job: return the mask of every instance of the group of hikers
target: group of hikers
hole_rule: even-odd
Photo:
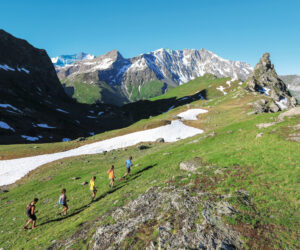
[[[32,228],[33,230],[36,226],[36,219],[37,221],[36,213],[38,212],[35,208],[35,206],[39,199],[38,198],[34,198],[34,200],[26,206],[26,213],[29,219],[24,227],[24,229],[28,229],[29,224],[32,223]],[[60,215],[67,215],[68,207],[69,209],[67,202],[66,190],[64,187],[61,191],[61,195],[59,197],[59,202],[58,200],[59,205],[62,205],[63,207],[62,211],[57,214]],[[95,184],[96,176],[93,176],[90,181],[89,186],[91,193],[91,202],[93,202],[96,196],[97,190]],[[114,170],[114,165],[112,165],[109,169],[107,173],[110,181],[109,186],[111,188],[113,188],[114,184],[115,177]],[[126,167],[126,172],[122,178],[126,178],[130,173],[132,164],[132,156],[130,156],[126,161],[125,163]]]

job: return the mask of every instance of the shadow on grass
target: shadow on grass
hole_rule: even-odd
[[[74,216],[80,213],[89,207],[94,203],[99,201],[106,197],[106,196],[111,194],[117,191],[127,185],[128,185],[129,182],[134,180],[140,177],[144,171],[146,171],[152,168],[158,164],[154,164],[146,167],[138,171],[132,175],[127,179],[123,182],[119,183],[113,188],[102,194],[93,201],[93,203],[89,203],[78,208],[77,208],[71,213],[66,216],[49,220],[40,224],[39,226],[41,226],[49,223],[61,221]]]

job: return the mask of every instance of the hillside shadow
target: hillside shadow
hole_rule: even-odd
[[[164,99],[157,100],[153,101],[147,100],[143,100],[132,103],[126,104],[123,106],[121,108],[132,122],[136,122],[142,119],[150,118],[148,117],[152,116],[156,116],[169,111],[174,108],[188,104],[198,100],[203,100],[207,99],[207,92],[205,89],[192,95],[183,97],[178,99],[175,97]]]

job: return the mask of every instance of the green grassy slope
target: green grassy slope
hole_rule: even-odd
[[[137,85],[132,86],[128,84],[127,87],[128,87],[128,91],[130,94],[130,100],[134,102],[134,101],[152,98],[153,97],[160,96],[163,92],[164,84],[162,81],[156,80],[152,80],[154,81],[147,82],[141,86],[139,90]]]
[[[119,150],[101,154],[64,159],[37,169],[17,183],[9,192],[0,194],[1,207],[0,214],[0,228],[5,228],[0,235],[0,246],[6,249],[13,248],[45,248],[70,236],[84,229],[90,239],[97,225],[114,222],[113,217],[107,216],[100,220],[100,216],[132,200],[152,186],[165,186],[170,181],[177,186],[191,184],[194,190],[219,194],[233,194],[238,190],[246,190],[250,195],[253,207],[247,207],[232,196],[228,201],[241,213],[235,217],[223,217],[225,221],[242,234],[249,248],[258,250],[267,245],[270,249],[295,249],[299,244],[300,215],[299,210],[299,182],[300,170],[299,161],[300,143],[286,140],[288,134],[294,131],[292,126],[300,123],[300,117],[294,117],[267,128],[259,130],[256,125],[260,123],[274,121],[279,114],[247,115],[251,108],[247,103],[254,101],[257,97],[246,94],[244,90],[233,84],[232,91],[227,96],[220,95],[220,91],[215,91],[215,87],[221,84],[225,86],[226,79],[209,79],[205,81],[195,79],[190,86],[183,85],[170,91],[161,98],[167,98],[166,95],[181,97],[191,95],[196,91],[207,89],[208,95],[219,97],[208,101],[200,100],[183,107],[179,107],[157,117],[142,121],[124,130],[112,131],[105,135],[96,135],[102,138],[136,130],[172,117],[178,113],[189,108],[199,107],[209,110],[206,114],[200,115],[198,121],[187,122],[189,125],[205,129],[206,133],[174,143],[150,144],[150,149],[141,151],[134,146],[124,150]],[[117,182],[114,190],[108,188],[108,178],[106,172],[111,164],[115,164],[117,178],[123,175],[125,171],[124,162],[129,155],[134,155],[134,165],[132,175],[127,181]],[[25,206],[35,196],[41,198],[38,206],[38,227],[32,231],[24,231],[22,227],[25,223]],[[179,162],[199,156],[204,165],[211,166],[203,172],[190,175],[179,170]],[[60,188],[67,188],[70,210],[69,216],[61,217],[57,215],[59,209],[57,204]],[[81,183],[89,180],[92,175],[97,175],[98,200],[89,206],[90,194],[87,186],[82,186]],[[79,249],[85,247],[89,241],[78,238],[72,248]],[[219,175],[215,174],[213,166],[217,166],[223,170]],[[212,131],[216,134],[207,138],[207,133]],[[256,138],[259,132],[263,133],[262,137]],[[78,180],[71,180],[76,176],[81,178]],[[148,236],[138,235],[141,239]]]
[[[126,97],[122,93],[122,92],[118,87],[114,88],[110,86],[104,82],[97,80],[96,76],[92,75],[93,79],[87,79],[87,76],[84,74],[78,75],[73,79],[64,79],[61,81],[64,86],[66,93],[78,101],[78,102],[83,103],[92,104],[97,102],[101,102],[109,104],[122,105],[128,101]],[[95,82],[93,84],[87,83],[91,81]]]

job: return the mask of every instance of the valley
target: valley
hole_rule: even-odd
[[[224,60],[205,50],[172,51],[163,49],[126,60],[116,50],[98,58],[88,54],[80,54],[65,58],[59,57],[51,61],[46,53],[1,31],[3,44],[5,39],[11,39],[15,48],[31,50],[33,55],[28,54],[19,62],[14,58],[10,48],[6,48],[12,61],[6,62],[0,56],[0,88],[0,127],[0,248],[7,249],[239,249],[297,249],[300,244],[299,189],[300,109],[296,99],[290,92],[284,78],[278,76],[267,52],[263,55],[253,70],[244,71],[241,63]],[[173,60],[204,57],[209,61],[208,66],[222,63],[223,73],[192,71],[181,72],[174,62],[169,72],[157,58]],[[37,196],[37,227],[32,230],[24,230],[26,204]],[[63,187],[67,190],[69,210],[67,215],[58,215],[60,208],[57,200]],[[92,176],[96,176],[97,195],[93,203],[90,197],[89,182]],[[115,186],[110,188],[107,172],[111,165],[115,166]],[[133,155],[132,172],[127,178],[123,177],[126,170],[124,161]],[[104,80],[117,75],[121,68],[124,75],[113,79],[120,82],[116,85]],[[239,71],[241,75],[225,74],[227,66]],[[136,74],[128,69],[133,65],[146,70]],[[51,74],[51,88],[49,81],[42,82],[41,74]],[[37,66],[34,57],[45,60],[45,66]],[[65,93],[68,88],[77,100],[73,100]],[[109,94],[105,97],[113,103],[103,102],[104,92]],[[192,59],[188,64],[200,66]],[[54,71],[63,80],[61,85]],[[158,69],[165,73],[159,78]],[[29,87],[20,85],[22,81],[27,83]],[[55,69],[51,62],[60,64]],[[151,60],[156,63],[149,66]],[[96,85],[90,83],[97,80]]]

